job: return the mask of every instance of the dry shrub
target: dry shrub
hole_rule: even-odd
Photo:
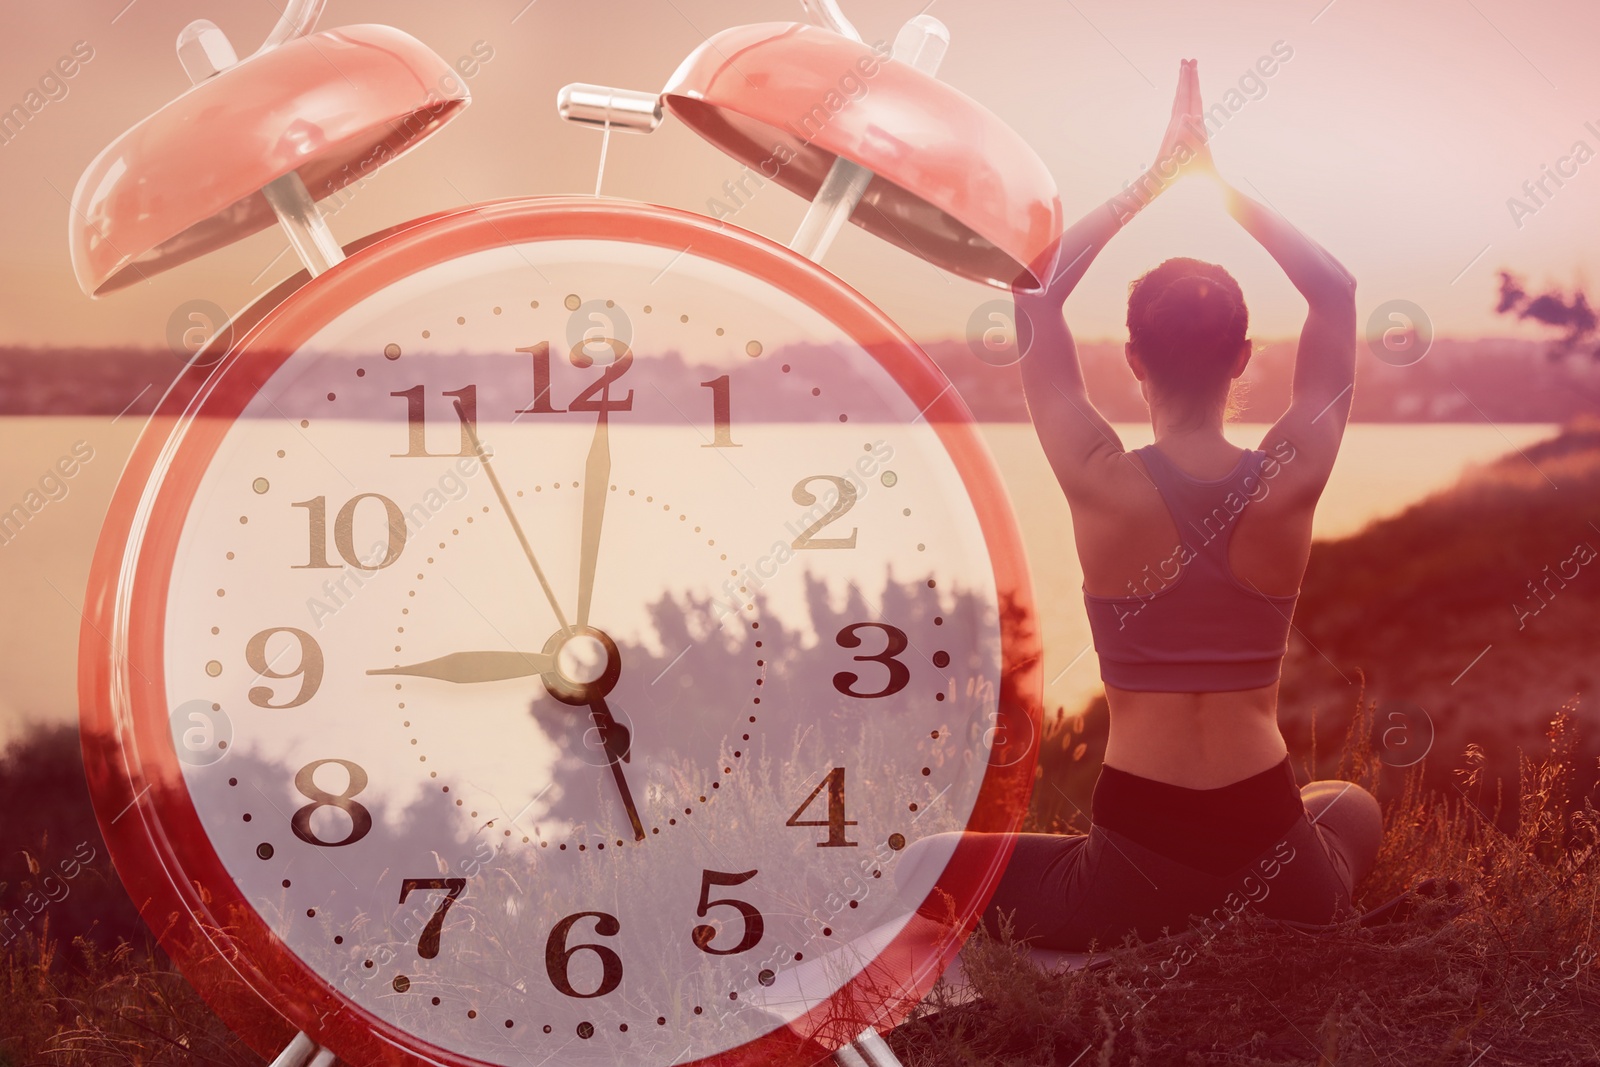
[[[1321,934],[1292,931],[1247,913],[1195,945],[1194,959],[1174,969],[1170,943],[1111,947],[1101,970],[1046,974],[1013,942],[977,935],[964,952],[975,1000],[958,1004],[939,990],[889,1040],[908,1067],[987,1064],[1134,1065],[1408,1065],[1524,1064],[1551,1067],[1600,1063],[1600,980],[1593,962],[1600,954],[1593,921],[1600,902],[1593,859],[1600,840],[1600,814],[1589,799],[1570,796],[1576,740],[1570,704],[1550,722],[1548,752],[1521,759],[1515,833],[1495,828],[1500,799],[1484,803],[1481,754],[1467,751],[1454,796],[1423,790],[1421,766],[1408,770],[1397,799],[1386,808],[1386,834],[1376,868],[1358,890],[1358,905],[1370,908],[1428,877],[1458,881],[1463,909],[1452,917],[1444,903],[1422,903],[1409,921],[1365,928],[1353,921]],[[1341,773],[1369,787],[1386,772],[1367,746],[1372,707],[1362,706],[1341,754]]]
[[[978,1000],[958,1003],[941,987],[888,1039],[908,1067],[987,1064],[1134,1065],[1412,1065],[1521,1064],[1557,1067],[1600,1062],[1600,985],[1592,962],[1600,953],[1592,920],[1600,903],[1594,860],[1600,841],[1600,815],[1589,799],[1570,796],[1576,740],[1570,704],[1551,720],[1548,752],[1521,759],[1515,833],[1495,828],[1502,798],[1485,796],[1481,753],[1466,751],[1453,795],[1423,789],[1421,766],[1411,768],[1386,813],[1386,834],[1375,871],[1358,890],[1358,904],[1369,908],[1430,876],[1459,882],[1465,909],[1450,918],[1439,904],[1423,904],[1410,921],[1368,929],[1353,922],[1321,934],[1292,932],[1247,913],[1195,946],[1194,958],[1173,971],[1170,944],[1122,945],[1108,949],[1100,969],[1053,974],[1039,970],[1015,941],[978,934],[964,951],[964,965]],[[12,943],[0,964],[0,1064],[15,1067],[257,1065],[261,1062],[223,1027],[166,959],[146,942],[101,949],[83,937],[66,946],[51,937],[47,912],[36,928]],[[1369,786],[1388,773],[1367,747],[1372,707],[1361,706],[1341,755],[1341,773]]]
[[[165,956],[148,944],[122,942],[107,952],[85,936],[65,945],[50,935],[48,911],[36,931],[29,931],[9,946],[0,968],[0,1064],[13,1067],[183,1067],[199,1063],[221,1067],[254,1067],[262,1063],[210,1010]]]

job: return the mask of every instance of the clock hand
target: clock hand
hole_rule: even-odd
[[[577,626],[582,627],[588,625],[601,531],[610,478],[611,464],[608,435],[608,412],[602,403],[585,469],[577,610]]]
[[[563,631],[572,632],[573,628],[568,622],[557,601],[553,591],[514,512],[490,461],[490,457],[479,440],[473,420],[467,418],[462,409],[460,400],[454,401],[462,425],[466,430],[475,452],[486,472],[503,511],[509,520],[515,534],[550,604]]]
[[[582,642],[598,645],[604,657],[597,671],[581,671],[579,676],[564,674],[559,667],[544,674],[543,679],[548,693],[559,702],[574,707],[587,707],[597,730],[614,780],[637,840],[642,841],[646,836],[623,769],[631,754],[631,738],[629,730],[616,721],[604,699],[619,681],[622,667],[620,652],[612,639],[603,631],[586,625],[581,631],[570,636],[560,633],[553,634],[546,646],[546,653],[559,663],[566,647]]]
[[[609,761],[631,762],[631,733],[628,728],[614,718],[604,700],[597,698],[598,710],[591,704],[591,713],[601,734],[602,744]]]
[[[646,836],[621,765],[629,760],[631,743],[630,733],[613,718],[603,697],[596,696],[589,703],[592,717],[599,732],[619,792],[637,840],[642,841]]]
[[[510,651],[473,651],[453,653],[418,663],[368,670],[367,675],[399,675],[430,678],[456,683],[471,683],[503,680],[541,675],[554,669],[553,658],[545,654]]]

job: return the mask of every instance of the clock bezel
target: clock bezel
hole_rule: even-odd
[[[407,224],[292,292],[260,317],[213,367],[192,366],[154,412],[118,483],[91,568],[80,636],[79,678],[84,758],[96,814],[116,869],[163,947],[220,1017],[257,1051],[271,1057],[298,1029],[351,1061],[483,1067],[483,1062],[435,1046],[360,1008],[289,950],[250,906],[213,850],[186,789],[170,733],[163,675],[165,598],[189,504],[227,431],[257,390],[317,330],[354,304],[427,267],[474,252],[524,241],[583,238],[686,249],[773,285],[818,311],[871,354],[923,413],[955,465],[982,531],[1001,604],[1024,622],[1003,626],[999,735],[967,828],[988,831],[1018,830],[1031,790],[1040,721],[1040,657],[1023,546],[1000,477],[965,405],[915,342],[862,295],[816,264],[761,236],[682,210],[635,202],[572,197],[519,198],[442,213]],[[952,899],[964,925],[934,947],[938,964],[953,959],[991,894],[1010,850],[991,846],[953,857],[937,887]],[[855,989],[885,980],[872,966],[914,947],[909,926],[875,962],[790,1027],[802,1033],[819,1024]],[[793,1035],[772,1033],[700,1063],[771,1062],[793,1047]],[[904,995],[884,1009],[892,1022],[916,1003],[943,970],[924,958]],[[136,619],[131,609],[154,589],[156,611]]]

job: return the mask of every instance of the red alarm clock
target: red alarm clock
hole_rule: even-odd
[[[982,911],[1005,857],[954,855],[915,878],[896,866],[907,844],[945,830],[1016,830],[1031,789],[1040,695],[1039,654],[1022,543],[997,473],[961,400],[911,337],[814,259],[846,218],[951,271],[1000,286],[1037,284],[1027,270],[1060,229],[1055,187],[1037,157],[996,117],[929,75],[944,38],[931,18],[913,21],[891,57],[860,42],[829,4],[831,26],[767,23],[718,33],[687,59],[660,95],[576,86],[562,92],[563,113],[605,130],[650,129],[668,113],[748,165],[785,155],[769,178],[817,202],[799,241],[812,258],[721,219],[615,198],[530,196],[441,212],[340,247],[314,202],[402,156],[464,110],[468,93],[434,52],[397,29],[368,25],[311,33],[320,3],[294,3],[264,49],[241,62],[209,22],[179,38],[193,88],[125,133],[90,165],[74,195],[70,242],[81,287],[100,296],[280,221],[308,268],[247,308],[194,359],[161,403],[122,474],[94,560],[81,639],[82,738],[95,807],[117,870],[164,947],[231,1028],[278,1062],[484,1065],[535,1062],[733,1063],[816,1060],[890,1027],[930,988]],[[872,90],[835,108],[827,93],[850,71]],[[795,126],[818,100],[828,121]]]

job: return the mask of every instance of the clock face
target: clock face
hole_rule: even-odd
[[[941,831],[1016,824],[1033,720],[1012,705],[1027,639],[1014,620],[1026,607],[1019,552],[985,458],[942,380],[893,328],[824,272],[692,216],[587,203],[583,213],[546,202],[454,219],[373,249],[290,299],[224,361],[158,459],[126,552],[140,579],[120,600],[133,694],[114,710],[139,736],[176,863],[203,876],[301,982],[338,1001],[340,1023],[444,1062],[688,1062],[727,1053],[784,1027],[819,1036],[818,1006],[838,1005],[935,888],[949,850],[907,848]],[[979,900],[969,892],[929,940],[927,952],[948,954]]]

